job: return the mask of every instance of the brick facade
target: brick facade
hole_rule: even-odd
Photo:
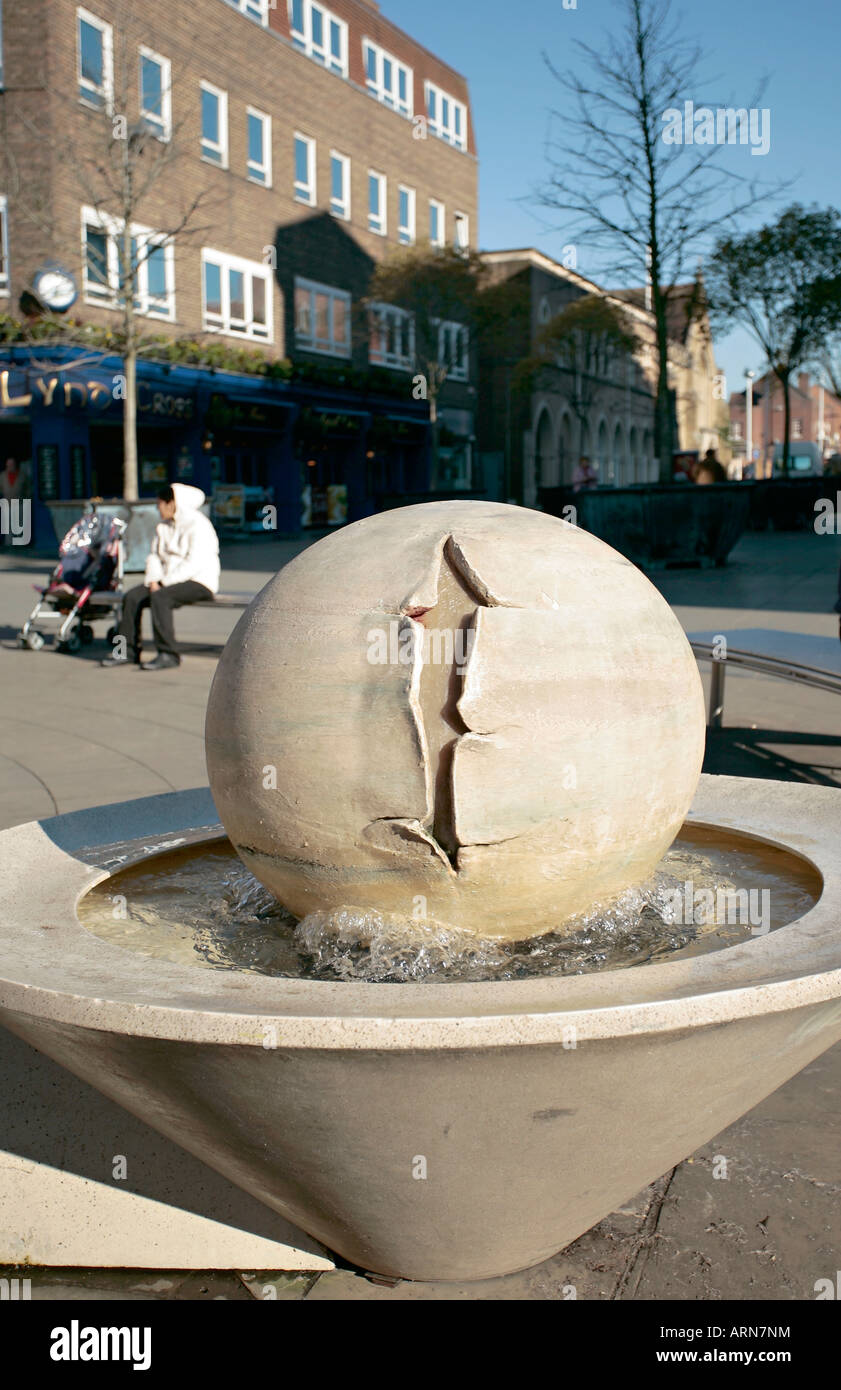
[[[416,189],[417,240],[426,238],[430,197],[446,206],[446,239],[452,241],[454,210],[468,215],[472,245],[477,236],[477,160],[433,136],[418,140],[413,122],[378,102],[365,90],[361,40],[365,34],[413,67],[415,106],[422,104],[426,76],[468,104],[466,82],[360,0],[336,0],[331,10],[349,24],[349,79],[342,78],[291,46],[286,0],[269,9],[266,29],[223,0],[196,0],[188,6],[165,0],[144,0],[142,7],[125,5],[124,0],[92,0],[84,8],[114,29],[115,108],[125,104],[130,125],[138,116],[138,50],[141,43],[172,62],[173,142],[179,156],[169,171],[150,187],[140,206],[140,221],[152,229],[169,229],[201,190],[206,201],[176,244],[176,322],[152,325],[153,331],[178,336],[202,332],[201,246],[260,262],[276,244],[305,248],[310,225],[313,249],[301,251],[311,277],[361,294],[365,281],[360,269],[377,261],[397,246],[399,184]],[[8,199],[12,307],[46,258],[60,260],[82,280],[81,207],[90,200],[81,168],[103,150],[103,116],[80,103],[76,89],[77,5],[71,0],[27,0],[4,13],[5,91],[1,98],[4,143],[10,155],[2,175]],[[200,82],[204,80],[228,94],[229,168],[217,168],[200,158]],[[272,117],[272,187],[261,187],[246,178],[246,109],[250,106]],[[293,138],[295,131],[316,140],[316,203],[312,208],[294,200]],[[274,333],[269,355],[293,354],[286,289],[297,268],[289,261],[279,266],[274,289]],[[330,215],[330,150],[351,158],[351,220],[341,222]],[[387,176],[387,236],[368,231],[368,169]],[[115,314],[81,299],[73,312],[103,323],[115,322]],[[472,119],[467,117],[472,151]]]

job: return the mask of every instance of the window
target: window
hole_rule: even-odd
[[[268,22],[268,10],[275,7],[275,0],[226,0],[230,5],[242,13],[266,26]]]
[[[457,101],[430,82],[425,83],[428,128],[432,133],[463,151],[467,148],[467,107],[462,103]]]
[[[202,254],[203,300],[203,320],[205,329],[265,341],[272,341],[271,299],[271,273],[267,266],[204,247]]]
[[[351,354],[350,332],[351,320],[351,295],[347,292],[297,277],[295,281],[295,346],[309,351],[348,358]]]
[[[348,31],[346,23],[335,16],[327,9],[313,0],[289,0],[290,29],[293,45],[329,69],[346,77],[348,73],[347,55],[348,43]]]
[[[314,139],[296,133],[294,139],[294,195],[296,200],[312,205],[316,203],[316,145]]]
[[[202,158],[223,168],[228,168],[228,130],[227,93],[216,88],[206,82],[201,82],[201,152]]]
[[[168,60],[141,45],[140,52],[140,121],[163,142],[169,140],[171,135],[171,66]]]
[[[369,170],[369,204],[368,227],[371,232],[385,236],[387,229],[386,203],[387,187],[385,176]]]
[[[413,369],[415,358],[415,339],[414,320],[412,314],[395,306],[384,304],[374,304],[369,307],[369,359],[372,364],[408,370]]]
[[[175,318],[174,266],[174,247],[172,241],[148,228],[133,223],[131,229],[131,266],[124,266],[123,222],[89,208],[82,208],[84,292],[86,301],[112,308],[119,307],[125,283],[133,283],[135,309],[139,314],[171,320]]]
[[[100,109],[110,109],[113,90],[113,51],[111,26],[80,7],[77,12],[78,46],[78,86],[80,99],[87,104]]]
[[[9,294],[10,281],[9,274],[8,223],[7,206],[7,200],[5,196],[0,196],[0,295],[5,296]]]
[[[454,223],[454,230],[453,244],[456,250],[467,250],[469,247],[469,219],[467,215],[456,210],[453,215]]]
[[[331,151],[331,194],[330,209],[334,216],[347,220],[350,218],[350,158],[335,151]]]
[[[377,100],[408,117],[413,114],[412,92],[413,88],[413,78],[412,71],[374,43],[367,39],[363,41],[363,55],[365,64],[367,89]]]
[[[445,213],[444,204],[430,198],[429,205],[429,241],[434,246],[443,246],[445,234]]]
[[[398,239],[403,244],[414,244],[416,233],[416,197],[414,189],[400,185],[399,189],[398,202],[399,206],[398,227]]]
[[[247,110],[247,178],[269,188],[272,181],[271,137],[271,117],[250,107]]]
[[[792,437],[796,439],[802,438],[802,421],[799,417],[792,420]]]
[[[442,321],[439,326],[438,360],[447,366],[449,378],[453,380],[468,380],[468,332],[465,326],[454,322]]]

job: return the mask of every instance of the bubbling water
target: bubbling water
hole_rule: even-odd
[[[426,921],[351,909],[313,913],[298,922],[244,867],[227,841],[169,853],[114,875],[89,893],[79,904],[79,919],[88,930],[124,948],[158,958],[216,969],[300,979],[389,983],[504,981],[626,968],[723,949],[775,929],[805,913],[820,893],[820,883],[811,867],[793,855],[742,836],[724,836],[703,826],[687,826],[648,882],[607,903],[598,903],[559,930],[515,942],[487,939]]]

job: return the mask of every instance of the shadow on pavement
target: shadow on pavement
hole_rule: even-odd
[[[829,775],[825,768],[833,768],[831,763],[816,764],[809,759],[799,760],[780,751],[780,746],[808,749],[813,757],[817,750],[841,750],[841,736],[784,730],[733,728],[707,731],[707,741],[703,767],[705,773],[801,782],[837,787],[841,778],[841,756],[835,775]]]

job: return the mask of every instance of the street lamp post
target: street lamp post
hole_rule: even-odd
[[[746,393],[746,463],[750,466],[753,460],[753,382],[755,374],[752,370],[746,369],[744,374],[747,380]]]

